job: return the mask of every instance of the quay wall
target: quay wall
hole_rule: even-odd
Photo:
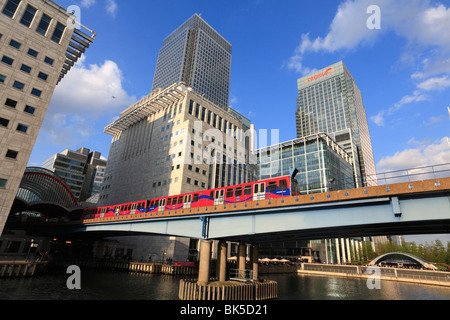
[[[47,266],[47,262],[18,262],[16,261],[10,262],[4,261],[6,262],[0,262],[0,278],[11,277],[31,277],[39,274],[45,271]]]
[[[380,280],[404,282],[443,286],[450,287],[450,272],[396,268],[377,267],[379,271],[378,277],[379,275]],[[298,274],[309,275],[320,275],[336,277],[346,277],[366,279],[373,279],[376,275],[371,266],[341,265],[309,264],[303,263],[298,266]]]
[[[82,268],[95,268],[108,270],[143,273],[171,275],[198,275],[198,268],[191,266],[175,266],[167,264],[139,262],[121,261],[101,260],[59,260],[52,263],[54,267],[67,267],[71,265],[76,265]]]

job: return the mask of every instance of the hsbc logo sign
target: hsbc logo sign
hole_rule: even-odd
[[[322,77],[334,72],[335,71],[334,68],[328,68],[327,70],[322,73],[316,75],[309,78],[305,80],[305,83],[310,83],[308,82],[314,81]]]

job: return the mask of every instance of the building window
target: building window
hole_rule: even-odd
[[[32,69],[30,66],[23,64],[22,65],[20,69],[22,71],[28,73],[30,73]]]
[[[51,37],[52,41],[53,41],[59,44],[60,42],[65,29],[65,26],[58,22],[53,34],[52,39]]]
[[[39,78],[45,81],[47,80],[48,76],[48,75],[42,72],[39,72],[38,77]]]
[[[25,114],[26,113],[30,113],[28,114],[34,115],[35,111],[35,108],[31,106],[27,105],[26,105],[24,109]]]
[[[33,88],[31,92],[31,94],[37,97],[40,97],[42,93],[42,91],[35,88]]]
[[[6,128],[8,126],[9,122],[9,120],[4,118],[0,117],[0,125],[1,127],[5,127]]]
[[[23,124],[21,124],[19,123],[16,130],[20,132],[26,133],[28,129],[28,126]]]
[[[33,56],[31,57],[37,58],[38,54],[38,52],[33,49],[29,48],[28,53],[28,55]]]
[[[10,46],[16,48],[16,49],[20,49],[21,45],[22,44],[12,39],[11,40],[9,44]]]
[[[7,56],[3,56],[2,61],[3,62],[9,65],[12,65],[14,61],[15,60]]]
[[[28,5],[24,13],[20,22],[27,27],[28,27],[31,25],[32,21],[33,20],[36,13],[36,9]]]
[[[51,58],[46,56],[44,60],[44,62],[52,66],[53,66],[54,62],[54,59]]]
[[[13,100],[9,98],[7,98],[5,104],[7,106],[12,107],[10,108],[15,108],[17,105],[17,101]]]
[[[22,91],[23,90],[25,85],[23,85],[25,84],[18,81],[15,81],[13,85],[13,87]]]
[[[37,32],[42,35],[45,36],[51,21],[51,18],[48,16],[44,14],[41,19],[39,24],[36,30],[36,32]]]
[[[2,12],[4,14],[11,18],[13,18],[19,4],[20,4],[21,0],[8,0]]]
[[[1,74],[0,75],[0,83],[4,83],[6,79],[6,76],[5,76]]]
[[[17,159],[18,153],[17,151],[12,150],[8,149],[6,154],[5,157],[12,159]]]
[[[7,182],[7,180],[5,179],[0,178],[0,188],[6,188]]]

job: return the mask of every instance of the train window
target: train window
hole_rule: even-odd
[[[153,207],[154,201],[151,201],[150,203],[150,207]]]
[[[172,198],[168,198],[167,203],[167,204],[169,207],[172,203]]]
[[[287,188],[287,183],[286,179],[282,179],[284,180],[280,180],[279,183],[280,190],[286,190]]]
[[[154,204],[155,207],[158,207],[159,205],[159,200],[156,200]]]
[[[242,195],[242,187],[237,187],[235,191],[235,196],[237,197]]]
[[[193,198],[193,202],[197,202],[199,198],[199,194],[194,194]]]
[[[244,189],[244,195],[251,195],[252,193],[252,187],[250,184],[249,186],[245,186]]]
[[[136,203],[135,203],[131,205],[131,209],[133,210],[136,209]]]
[[[254,192],[256,195],[259,191],[258,192],[259,188],[259,184],[255,184],[254,187]]]
[[[183,202],[183,196],[179,196],[181,197],[178,197],[178,204],[184,203]]]
[[[172,200],[172,204],[175,205],[177,204],[177,199],[175,196]]]
[[[229,198],[229,197],[233,197],[233,189],[231,188],[229,189],[227,189],[226,193],[226,197]]]
[[[268,183],[268,192],[276,192],[277,190],[277,183],[276,181],[272,181]]]
[[[214,198],[214,191],[211,191],[210,194],[210,199],[213,200]]]

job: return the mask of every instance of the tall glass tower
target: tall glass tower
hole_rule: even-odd
[[[357,187],[376,184],[375,177],[376,171],[368,123],[361,92],[357,86],[354,79],[342,61],[298,79],[298,93],[296,117],[297,133],[298,138],[320,133],[325,133],[331,137],[348,153],[354,158],[354,174],[357,181]]]
[[[226,40],[202,19],[198,14],[195,14],[167,37],[163,42],[162,48],[160,49],[153,82],[152,91],[159,89],[165,89],[177,82],[182,82],[204,96],[209,100],[224,109],[228,108],[230,85],[231,59],[231,44]]]

